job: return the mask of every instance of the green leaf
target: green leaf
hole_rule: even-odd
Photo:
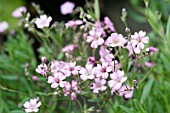
[[[127,113],[134,113],[131,111],[132,110],[124,106],[120,105],[119,106],[120,108]]]
[[[146,98],[151,90],[154,80],[155,79],[151,77],[150,79],[145,86],[142,93],[142,98],[141,96],[140,102],[142,103],[143,100],[146,99]]]
[[[24,111],[20,110],[14,110],[10,111],[10,113],[26,113]]]
[[[102,102],[104,101],[100,98],[96,98],[94,99],[90,99],[87,101],[92,102]]]
[[[166,37],[169,38],[170,38],[170,16],[169,16],[167,25],[166,32]]]
[[[95,13],[97,20],[101,19],[100,18],[100,11],[99,2],[100,1],[96,0],[95,1],[94,5]]]
[[[0,78],[4,80],[14,80],[14,81],[18,79],[18,76],[16,75],[1,75]]]
[[[146,113],[146,112],[142,107],[138,101],[138,100],[135,99],[133,100],[136,107],[137,107],[140,112],[141,113]]]

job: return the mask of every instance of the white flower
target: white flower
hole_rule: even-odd
[[[41,102],[38,102],[38,99],[31,99],[30,101],[26,101],[24,104],[25,110],[26,113],[33,112],[38,112],[39,109],[38,108],[41,104]]]
[[[71,14],[72,13],[75,6],[75,4],[71,2],[65,2],[65,3],[61,5],[60,10],[63,15]]]
[[[50,16],[51,17],[47,17],[47,15],[43,14],[45,15],[41,15],[40,18],[36,18],[35,24],[36,24],[38,28],[40,28],[49,27],[50,21],[51,23],[52,17]]]
[[[22,6],[16,9],[12,12],[12,16],[17,18],[22,17],[22,13],[26,13],[27,10],[26,7]]]
[[[4,32],[8,27],[8,23],[4,21],[5,22],[0,22],[0,33]]]

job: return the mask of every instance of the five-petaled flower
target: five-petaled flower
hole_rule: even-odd
[[[110,73],[110,76],[112,80],[110,80],[109,79],[108,84],[112,90],[111,92],[113,93],[114,92],[117,90],[119,90],[124,82],[127,80],[127,77],[124,77],[124,71],[122,70],[123,71],[118,70],[117,71],[112,73],[111,75]]]
[[[47,17],[47,15],[43,14],[45,15],[41,15],[40,18],[36,18],[35,23],[39,29],[40,28],[49,27],[51,20],[52,22],[52,17]]]
[[[25,110],[25,112],[29,113],[32,112],[38,112],[39,108],[37,107],[40,107],[41,103],[42,102],[38,102],[38,99],[34,98],[36,99],[30,99],[30,101],[26,101],[24,104]]]

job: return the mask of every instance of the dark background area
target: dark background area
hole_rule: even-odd
[[[128,12],[128,10],[135,12],[135,7],[132,7],[129,1],[130,0],[99,0],[101,13],[101,20],[106,16],[110,17],[110,18],[113,22],[116,27],[116,30],[119,32],[123,33],[125,28],[123,24],[120,19],[121,15],[122,8],[126,8]],[[66,20],[64,21],[71,19],[71,16],[69,15],[62,15],[60,12],[60,6],[65,2],[69,0],[26,0],[26,5],[31,11],[31,7],[30,7],[32,2],[36,2],[35,3],[40,5],[41,9],[44,10],[45,14],[47,14],[53,17],[53,20],[61,21]],[[133,32],[141,30],[150,31],[150,28],[148,24],[146,23],[142,23],[142,24],[138,22],[138,20],[133,19],[133,16],[128,16],[127,19],[128,24],[132,32]],[[86,1],[84,0],[70,0],[68,1],[73,2],[75,3],[75,7],[79,6],[83,7],[85,5]],[[94,2],[93,0],[89,0],[89,2]]]

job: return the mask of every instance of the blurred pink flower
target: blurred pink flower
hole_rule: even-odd
[[[150,45],[149,50],[154,53],[159,51],[158,48],[156,48],[152,46],[151,47]]]
[[[92,83],[92,85],[91,89],[93,89],[93,93],[99,93],[99,91],[104,91],[108,88],[104,85],[106,84],[106,80],[105,79],[95,78],[94,81],[96,82]]]
[[[117,71],[112,73],[111,75],[110,73],[110,76],[112,80],[110,80],[108,81],[108,85],[109,85],[111,89],[112,87],[112,93],[115,92],[115,91],[120,89],[122,85],[127,79],[127,77],[124,77],[124,71],[122,70],[123,71],[118,70]]]
[[[71,20],[69,21],[66,23],[65,22],[65,26],[68,28],[69,27],[75,27],[84,23],[83,22],[82,20],[74,20],[76,21]]]
[[[0,22],[0,33],[4,32],[8,27],[9,26],[7,22],[3,21],[4,22]]]
[[[12,12],[12,16],[18,18],[23,16],[23,13],[26,13],[27,10],[26,7],[22,6],[16,9]]]
[[[30,101],[26,101],[24,104],[25,110],[25,112],[29,113],[32,112],[38,112],[39,109],[37,108],[41,106],[41,102],[38,102],[38,99],[30,99]]]
[[[76,98],[76,93],[80,93],[80,91],[78,89],[77,85],[77,81],[73,80],[71,81],[71,85],[68,81],[65,85],[64,94],[65,92],[64,96],[68,96],[70,93],[71,97],[71,100],[75,100]]]
[[[91,42],[92,42],[91,45],[92,48],[96,48],[99,46],[97,45],[102,45],[104,42],[103,38],[101,38],[101,32],[94,29],[93,29],[89,31],[89,36],[87,36],[86,42],[90,43]]]
[[[38,28],[40,28],[49,27],[50,23],[52,20],[51,15],[50,17],[46,17],[48,16],[44,14],[45,15],[41,15],[40,18],[36,18],[35,24],[36,24]]]
[[[144,66],[151,67],[155,66],[155,63],[153,62],[145,62],[144,64],[146,65]]]
[[[76,5],[72,2],[66,1],[68,2],[63,3],[60,7],[61,14],[65,15],[70,14],[72,13],[75,6]]]
[[[96,21],[94,26],[95,26],[96,31],[100,31],[102,36],[105,37],[106,37],[106,34],[103,27],[102,26],[100,21]]]
[[[109,63],[110,61],[111,63],[114,57],[112,53],[103,46],[101,46],[99,52],[101,58],[100,59],[101,62],[108,62]]]
[[[106,42],[107,45],[111,47],[122,46],[123,47],[126,42],[127,42],[125,38],[124,38],[122,34],[112,33],[111,36],[109,36]]]
[[[41,59],[42,63],[45,63],[47,59],[44,55]]]
[[[108,17],[105,17],[104,19],[104,23],[105,23],[107,28],[108,28],[113,32],[115,32],[115,29],[112,22],[111,21]]]
[[[46,64],[41,64],[39,65],[38,66],[35,71],[38,73],[39,73],[44,76],[44,74],[45,76],[48,70],[48,69]]]
[[[78,45],[76,44],[72,44],[67,46],[66,45],[63,49],[62,47],[62,52],[65,52],[63,53],[67,52],[70,53],[68,52],[73,52],[76,47],[77,49]]]
[[[32,78],[33,81],[37,81],[38,80],[37,76],[33,75]]]
[[[119,89],[118,94],[119,92],[119,96],[124,96],[125,100],[126,99],[132,98],[133,94],[133,90],[135,89],[129,87],[127,84],[126,86],[124,85]]]

